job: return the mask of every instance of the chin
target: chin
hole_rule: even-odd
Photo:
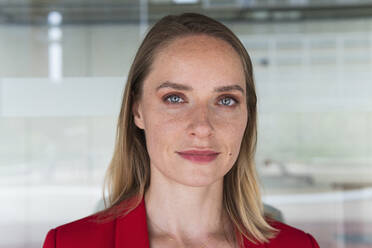
[[[183,177],[183,180],[177,180],[177,183],[185,185],[191,187],[203,187],[211,185],[215,183],[221,179],[223,179],[223,177],[221,178],[198,178],[192,177],[194,178],[188,178],[191,180],[185,180]],[[224,181],[222,180],[221,180],[222,182]]]

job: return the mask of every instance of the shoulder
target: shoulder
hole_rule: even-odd
[[[97,213],[74,221],[57,227],[49,231],[46,237],[43,248],[66,247],[72,248],[77,247],[107,247],[108,243],[113,242],[113,239],[115,220],[105,220],[101,218],[100,214]]]
[[[93,248],[106,248],[115,246],[115,242],[118,244],[128,241],[122,241],[123,238],[130,240],[134,239],[138,236],[132,235],[132,230],[137,230],[137,233],[146,233],[146,215],[143,197],[142,201],[138,201],[138,197],[134,197],[129,199],[125,200],[114,206],[97,213],[57,227],[49,231],[45,240],[43,248],[82,248],[86,247]],[[119,231],[121,235],[116,235]]]
[[[284,243],[286,248],[293,248],[297,247],[310,248],[319,248],[317,243],[311,234],[305,232],[299,229],[279,221],[269,221],[270,225],[275,228],[279,230],[278,234],[275,238],[271,239],[268,247],[271,248],[283,247]]]
[[[57,227],[56,229],[60,233],[73,233],[77,235],[84,233],[90,233],[95,232],[100,233],[103,231],[112,229],[114,225],[115,220],[107,220],[103,219],[99,213],[94,214]]]

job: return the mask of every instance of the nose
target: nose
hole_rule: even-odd
[[[198,107],[191,110],[191,120],[188,128],[189,130],[189,134],[196,137],[201,138],[209,137],[213,134],[214,130],[213,126],[210,120],[211,120],[210,111],[207,107]]]

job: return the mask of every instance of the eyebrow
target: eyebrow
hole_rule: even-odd
[[[178,90],[189,91],[193,90],[193,88],[189,86],[177,83],[166,81],[156,88],[156,92],[157,91],[162,88],[172,88]],[[236,84],[237,85],[230,85],[218,87],[214,88],[214,91],[217,92],[225,92],[234,91],[234,90],[241,91],[244,95],[244,89],[240,86]]]

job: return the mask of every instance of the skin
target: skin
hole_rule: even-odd
[[[240,147],[247,121],[246,91],[244,70],[239,56],[227,42],[207,35],[194,35],[176,39],[156,55],[151,71],[144,82],[142,96],[133,106],[135,125],[145,131],[147,148],[150,157],[151,179],[149,188],[145,194],[145,202],[148,220],[150,247],[200,247],[205,244],[209,247],[230,247],[226,240],[232,237],[232,226],[228,222],[222,206],[223,177],[233,166],[239,154]],[[191,149],[212,150],[220,153],[214,161],[206,163],[192,162],[181,157],[177,152]],[[214,89],[234,85],[235,89],[216,92]],[[176,88],[165,81],[183,85],[189,89]],[[236,89],[239,85],[243,92]]]

